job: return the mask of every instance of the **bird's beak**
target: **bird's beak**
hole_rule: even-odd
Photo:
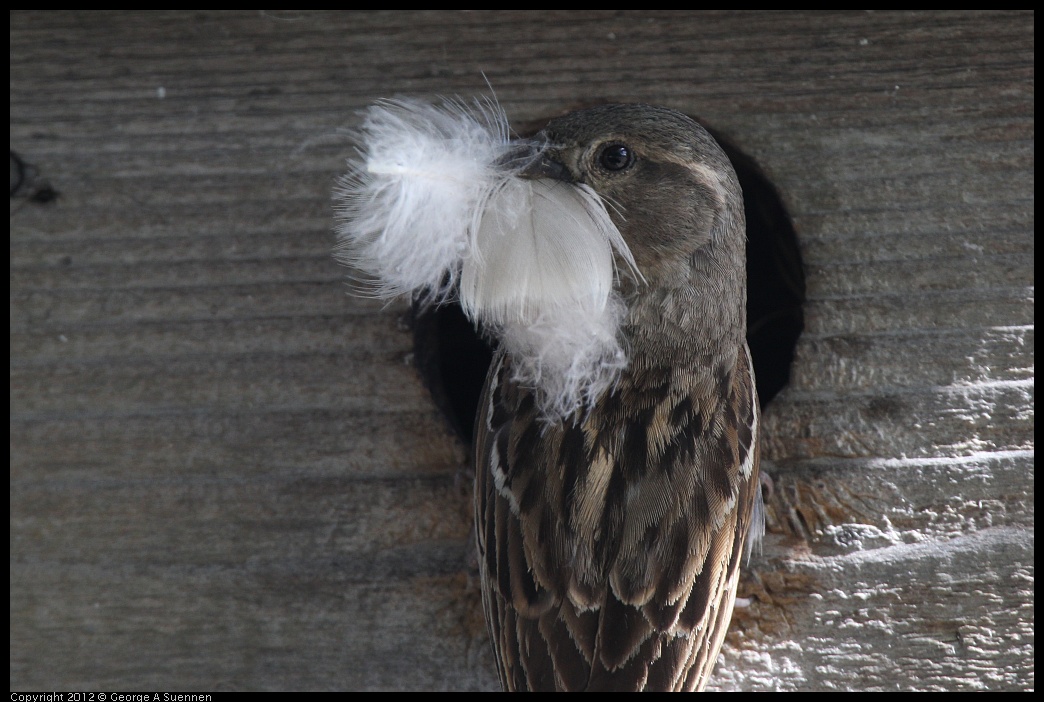
[[[515,174],[520,177],[530,179],[550,179],[573,183],[575,179],[563,163],[556,159],[554,152],[547,149],[546,142],[535,139],[518,142],[516,147],[504,160],[505,165],[512,166],[520,169]]]
[[[528,166],[519,173],[521,177],[533,179],[547,178],[571,183],[576,181],[564,164],[545,153],[541,155]]]

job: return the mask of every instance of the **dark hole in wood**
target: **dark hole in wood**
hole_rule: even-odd
[[[753,160],[716,132],[710,129],[732,162],[744,193],[747,225],[748,340],[754,364],[759,395],[764,408],[788,382],[797,340],[803,329],[804,273],[795,231],[776,189]],[[416,362],[437,406],[457,434],[470,446],[478,400],[493,353],[492,349],[467,320],[458,304],[451,303],[427,309],[414,305],[413,321]]]
[[[797,340],[804,328],[805,276],[796,233],[778,192],[754,160],[713,130],[709,129],[732,162],[744,194],[748,241],[747,250],[747,340],[751,351],[760,401],[763,408],[778,394],[789,381]]]
[[[30,202],[41,204],[46,204],[54,201],[59,197],[59,193],[45,180],[41,178],[37,168],[25,162],[13,149],[10,153],[10,198],[23,197]]]

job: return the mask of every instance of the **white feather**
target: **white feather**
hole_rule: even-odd
[[[461,303],[469,314],[499,323],[532,320],[549,307],[579,306],[586,312],[600,312],[606,303],[614,283],[614,265],[610,243],[622,246],[620,235],[589,188],[548,180],[525,180],[516,178],[506,183],[488,200],[473,242],[471,256],[464,264],[461,286]]]
[[[513,360],[514,381],[535,389],[542,412],[548,420],[561,419],[592,403],[615,383],[627,361],[620,339],[620,325],[626,310],[615,289],[614,252],[637,275],[632,256],[597,194],[589,188],[556,181],[518,178],[508,157],[512,150],[505,114],[494,105],[449,103],[440,107],[413,101],[386,101],[370,108],[362,125],[360,159],[349,162],[349,172],[338,185],[339,259],[373,278],[373,293],[383,298],[409,293],[441,302],[458,290],[463,311],[497,337]]]
[[[437,106],[415,101],[384,101],[368,109],[358,137],[361,158],[349,161],[349,170],[336,189],[339,240],[338,259],[373,278],[373,292],[382,298],[417,292],[441,301],[450,294],[461,261],[468,255],[469,235],[476,225],[483,201],[509,176],[497,163],[510,147],[507,122],[503,112],[477,103],[472,109],[458,102]]]
[[[581,406],[588,405],[613,384],[627,361],[617,336],[624,307],[614,292],[615,272],[614,249],[634,268],[628,249],[597,195],[589,187],[548,180],[513,179],[503,185],[488,201],[475,237],[471,258],[464,260],[460,294],[461,304],[468,316],[490,325],[514,360],[515,381],[539,389],[542,408],[548,417],[565,417]]]

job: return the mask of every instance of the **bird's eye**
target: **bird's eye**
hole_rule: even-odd
[[[599,163],[606,171],[621,171],[631,166],[634,162],[635,158],[630,148],[623,144],[615,143],[606,146],[602,149],[599,155]]]

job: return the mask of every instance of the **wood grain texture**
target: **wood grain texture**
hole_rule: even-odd
[[[754,562],[712,689],[1024,690],[1033,688],[1033,244],[1034,16],[1030,13],[452,13],[11,13],[11,146],[35,171],[10,204],[11,689],[492,689],[498,684],[483,625],[470,541],[470,475],[465,452],[441,422],[410,362],[412,340],[397,306],[347,296],[344,271],[334,263],[330,190],[351,147],[344,135],[360,108],[384,95],[480,95],[488,78],[515,124],[537,121],[578,105],[610,100],[655,102],[699,116],[755,158],[779,189],[795,221],[805,260],[809,300],[791,385],[766,409],[763,470],[774,478],[765,553]],[[46,204],[28,196],[46,182],[60,195]]]

